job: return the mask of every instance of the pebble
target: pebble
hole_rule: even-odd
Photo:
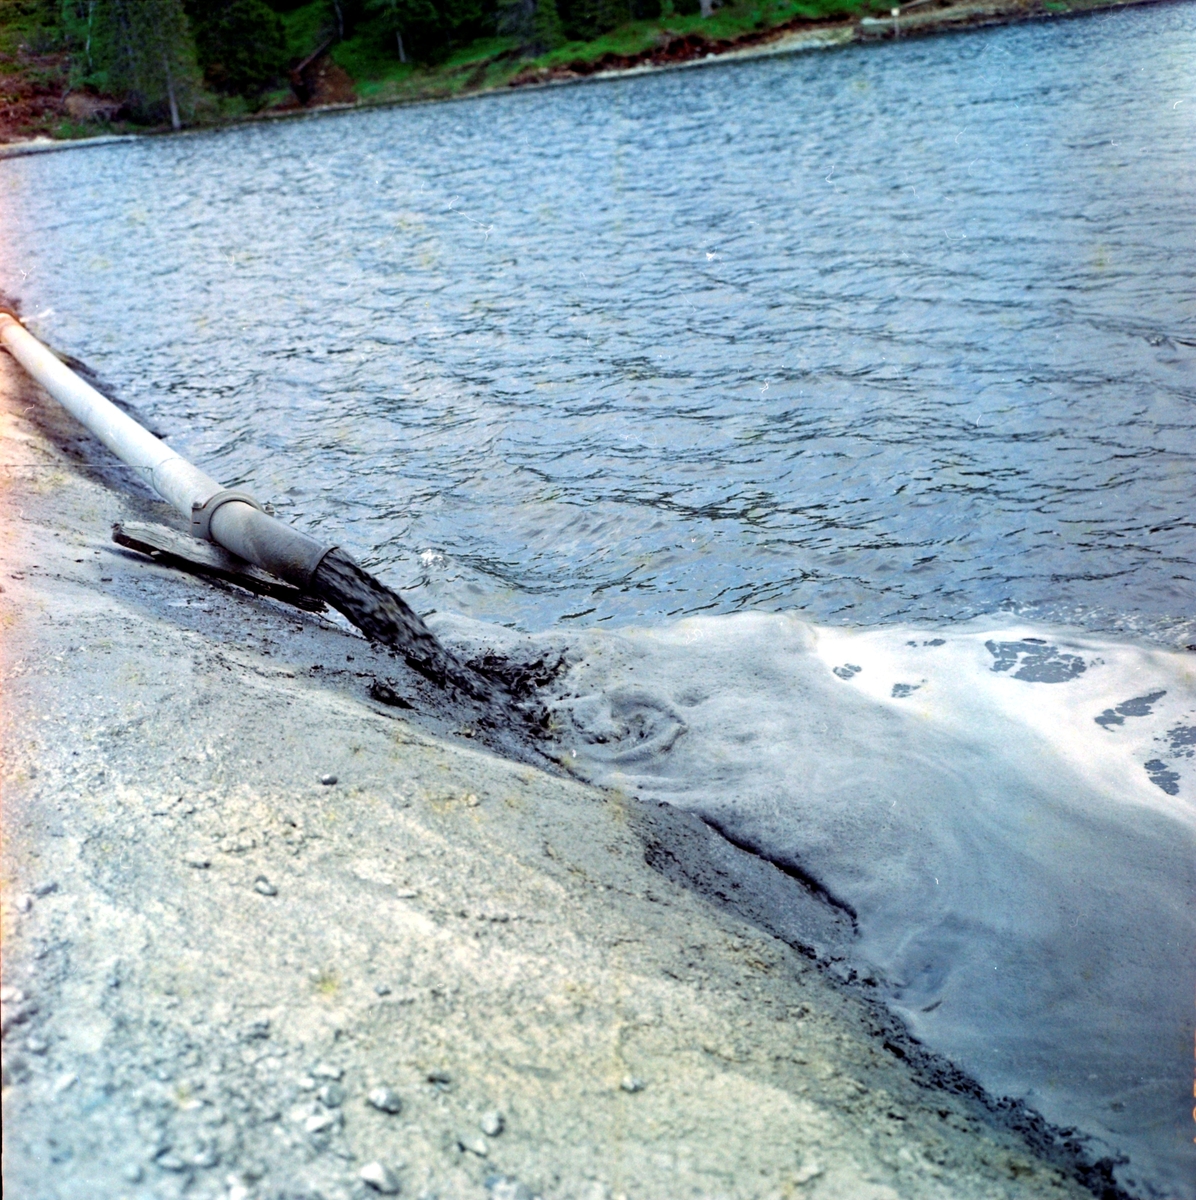
[[[805,1184],[819,1175],[823,1174],[823,1168],[816,1162],[812,1160],[807,1160],[794,1176],[795,1182],[800,1185]]]
[[[311,1075],[317,1078],[330,1079],[330,1080],[339,1081],[343,1078],[344,1072],[343,1068],[324,1062],[319,1062],[311,1070]]]
[[[52,894],[58,891],[59,886],[56,881],[48,881],[36,886],[33,890],[33,896],[40,898]]]
[[[341,1118],[339,1112],[323,1111],[308,1116],[304,1122],[305,1131],[310,1134],[323,1132],[339,1124]]]
[[[269,1037],[271,1024],[269,1017],[252,1020],[246,1027],[243,1036],[246,1040],[265,1039]]]
[[[535,1200],[532,1192],[526,1185],[516,1179],[502,1176],[496,1176],[486,1179],[485,1184],[492,1200]]]
[[[379,1193],[390,1195],[397,1194],[400,1190],[398,1180],[392,1171],[378,1161],[374,1161],[367,1164],[360,1169],[359,1178]]]
[[[504,1131],[505,1123],[503,1115],[496,1110],[490,1110],[483,1114],[480,1120],[479,1125],[482,1132],[489,1137],[497,1137]]]
[[[53,1093],[57,1096],[69,1090],[78,1080],[78,1075],[74,1073],[65,1073],[58,1077],[53,1086]]]
[[[623,1076],[620,1086],[626,1093],[637,1093],[645,1089],[646,1083],[641,1079],[630,1074]]]
[[[26,1040],[25,1047],[28,1052],[38,1056],[46,1053],[49,1047],[48,1041],[33,1034]]]
[[[8,1004],[15,1003],[20,1004],[25,998],[25,993],[18,988],[6,985],[0,988],[0,1003]]]
[[[279,893],[277,887],[270,882],[264,875],[258,875],[254,882],[253,887],[256,892],[264,896],[275,896]]]
[[[320,784],[327,786],[332,786],[338,783],[338,777],[334,774],[326,774],[320,777]]]
[[[214,1167],[220,1162],[219,1155],[215,1148],[209,1145],[198,1151],[191,1159],[191,1165],[202,1169],[206,1169]]]
[[[400,1113],[402,1108],[401,1098],[395,1090],[387,1086],[379,1086],[370,1090],[367,1096],[367,1102],[373,1107],[379,1111],[394,1115]]]
[[[185,865],[198,869],[205,869],[210,867],[211,863],[210,857],[200,852],[189,852],[184,855],[182,860]]]
[[[340,1108],[346,1097],[345,1089],[338,1083],[327,1083],[320,1087],[317,1093],[317,1099],[328,1108]]]
[[[392,990],[389,985],[380,983],[380,984],[375,985],[375,993],[381,997],[386,996],[391,994]]]
[[[162,1154],[155,1160],[157,1166],[164,1170],[172,1172],[181,1172],[186,1170],[187,1164],[178,1156],[168,1150]]]
[[[476,1135],[464,1134],[457,1137],[458,1147],[462,1150],[483,1158],[488,1156],[489,1150],[488,1144],[484,1138]]]
[[[33,903],[33,896],[29,894],[23,894],[18,897],[15,904],[19,913],[26,914],[31,911]]]
[[[143,1169],[140,1164],[134,1163],[130,1163],[123,1169],[122,1174],[124,1180],[130,1183],[138,1183],[142,1180],[144,1173]]]

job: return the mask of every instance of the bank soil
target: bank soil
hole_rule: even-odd
[[[405,1196],[566,1200],[791,1197],[868,1200],[1090,1196],[1101,1182],[1027,1112],[997,1104],[909,1040],[826,947],[850,937],[849,923],[790,877],[729,845],[691,816],[578,784],[531,746],[499,755],[433,685],[335,619],[185,574],[111,542],[113,522],[172,522],[172,516],[0,355],[2,465],[4,1107],[7,1196],[345,1200],[401,1190]]]

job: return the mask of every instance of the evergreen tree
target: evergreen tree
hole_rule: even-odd
[[[561,44],[565,40],[556,0],[498,0],[498,26],[500,31],[518,37],[523,44],[526,52],[536,56]]]
[[[152,119],[165,110],[174,129],[181,129],[183,116],[190,115],[199,86],[195,47],[181,0],[95,0],[90,22],[91,54],[98,71],[96,81],[109,91],[124,96],[135,112]]]
[[[452,44],[476,37],[482,32],[484,17],[483,0],[366,0],[365,11],[374,18],[377,27],[385,28],[395,39],[395,47],[400,61],[433,57],[449,48]]]
[[[282,19],[262,0],[186,0],[186,12],[193,26],[199,63],[209,84],[217,90],[230,94],[256,95],[282,74],[286,64],[286,39]]]

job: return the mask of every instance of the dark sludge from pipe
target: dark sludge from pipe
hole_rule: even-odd
[[[422,619],[399,595],[372,576],[347,554],[335,547],[320,562],[312,578],[311,591],[343,615],[371,640],[401,654],[411,668],[441,687],[454,686],[478,701],[492,702],[506,699],[494,682],[462,662],[438,640]]]

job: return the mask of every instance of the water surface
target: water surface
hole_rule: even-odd
[[[832,622],[962,619],[1007,605],[1103,627],[1163,629],[1191,615],[1196,539],[1191,511],[1196,387],[1194,10],[1180,5],[875,48],[823,53],[496,99],[264,126],[14,161],[3,165],[3,285],[21,296],[57,345],[87,360],[215,475],[251,485],[306,526],[321,529],[417,592],[417,601],[535,630],[562,618],[620,624],[688,613],[793,608]]]

